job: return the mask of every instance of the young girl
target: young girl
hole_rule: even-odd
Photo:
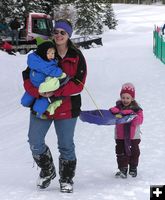
[[[143,111],[141,107],[139,106],[135,100],[135,88],[132,83],[125,83],[122,87],[120,94],[120,100],[116,102],[116,106],[111,108],[110,109],[113,114],[117,114],[119,113],[123,115],[134,114],[138,115],[130,122],[125,124],[117,124],[115,127],[116,150],[116,154],[118,167],[119,171],[115,175],[116,177],[127,178],[128,166],[129,168],[129,173],[132,177],[136,177],[137,175],[137,168],[139,160],[140,151],[139,147],[140,139],[140,126],[143,122]]]

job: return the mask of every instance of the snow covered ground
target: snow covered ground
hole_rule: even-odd
[[[86,50],[82,50],[88,65],[88,74],[86,86],[97,103],[100,108],[107,109],[114,105],[119,96],[121,85],[125,82],[133,82],[136,87],[136,98],[144,110],[144,123],[142,127],[142,131],[141,154],[137,178],[133,178],[129,177],[125,180],[115,179],[114,175],[117,169],[115,154],[114,131],[114,126],[100,126],[84,123],[79,120],[76,129],[75,139],[78,164],[76,174],[73,194],[63,194],[59,192],[59,188],[58,177],[53,181],[49,188],[41,191],[36,188],[36,181],[39,171],[36,166],[33,167],[33,162],[27,141],[27,134],[29,119],[29,114],[28,109],[24,108],[20,105],[20,99],[23,91],[21,72],[26,66],[26,55],[12,56],[0,51],[1,80],[0,81],[1,94],[0,107],[0,130],[1,134],[0,147],[0,199],[5,200],[59,200],[63,199],[80,200],[145,200],[149,199],[150,191],[150,185],[160,185],[165,184],[165,160],[164,156],[165,148],[165,102],[165,65],[155,58],[152,51],[152,33],[154,24],[160,25],[165,21],[165,6],[127,5],[119,5],[113,5],[119,24],[116,31],[106,31],[103,36],[103,46]],[[46,139],[48,145],[49,145],[53,155],[55,163],[58,170],[58,159],[57,142],[53,127],[51,127]],[[82,94],[83,102],[83,109],[96,109],[86,91],[84,90]]]

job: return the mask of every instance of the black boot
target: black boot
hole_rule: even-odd
[[[60,191],[66,193],[72,193],[73,191],[73,180],[72,180],[75,174],[76,164],[76,160],[67,160],[59,159],[59,168],[60,180],[59,178],[60,186]]]
[[[50,151],[48,147],[47,148],[46,150],[43,154],[39,155],[33,155],[33,157],[37,164],[41,169],[38,180],[37,185],[40,189],[43,189],[48,187],[52,179],[54,179],[56,176],[55,165],[54,167],[52,156]]]
[[[127,174],[128,168],[126,167],[122,168],[121,167],[120,171],[115,174],[115,177],[118,178],[123,178],[123,179],[127,178]]]
[[[133,177],[136,177],[137,175],[137,167],[130,166],[129,170],[129,174]]]

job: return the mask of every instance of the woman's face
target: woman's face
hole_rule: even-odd
[[[123,105],[125,106],[129,106],[133,100],[133,99],[131,95],[127,93],[123,93],[121,96],[121,100]]]
[[[55,28],[54,35],[54,39],[57,46],[60,45],[66,45],[68,41],[69,36],[67,32],[64,30],[60,28],[56,29]]]

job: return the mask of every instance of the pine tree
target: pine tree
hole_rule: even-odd
[[[77,20],[75,25],[76,33],[82,35],[102,34],[103,30],[103,25],[109,26],[107,27],[110,29],[115,29],[116,25],[117,25],[117,21],[114,14],[113,9],[111,5],[110,0],[102,0],[100,4],[100,1],[98,0],[85,0],[87,1],[81,0],[77,0],[79,1],[75,2],[75,6],[77,11]]]
[[[75,25],[76,33],[81,35],[85,35],[100,34],[103,32],[103,24],[101,20],[101,15],[100,13],[101,9],[99,5],[99,3],[96,3],[93,1],[88,0],[84,1],[85,0],[80,0],[76,2],[75,5],[77,13],[77,20]]]
[[[110,3],[106,4],[105,12],[104,19],[105,17],[104,23],[107,27],[108,26],[109,29],[115,29],[117,25],[117,20],[115,19],[115,15],[112,7]]]
[[[33,11],[38,12],[38,10],[39,8],[41,12],[42,10],[41,3],[38,2],[40,1],[36,1],[20,0],[1,0],[2,2],[2,6],[0,10],[1,11],[1,15],[6,18],[9,17],[11,19],[15,18],[13,17],[19,17],[17,18],[22,19],[24,17],[25,13],[28,13]],[[43,0],[39,0],[41,1]]]
[[[60,4],[60,0],[43,0],[42,3],[42,9],[44,13],[50,15],[54,18],[54,12],[55,8],[59,6]]]
[[[0,5],[0,17],[2,18],[6,18],[10,17],[10,15],[13,9],[12,6],[13,0],[1,0]]]
[[[8,0],[6,1],[2,0],[5,2],[9,2],[9,4],[7,8],[8,9],[8,13],[10,13],[9,17],[10,16],[12,18],[16,16],[20,18],[21,19],[25,17],[28,13],[33,12],[44,13],[48,14],[52,14],[53,6],[56,1],[40,0],[41,1],[35,0]],[[14,10],[13,8],[14,6]]]
[[[62,19],[69,19],[72,23],[73,25],[75,20],[75,14],[76,16],[75,10],[73,5],[63,4],[61,5],[59,5],[55,7],[54,12],[54,18],[55,20]]]
[[[44,8],[43,10],[44,0],[36,1],[38,0],[33,0],[27,1],[29,0],[22,0],[24,5],[26,4],[27,8],[26,6],[26,13],[34,12],[39,13],[45,13],[45,12]]]
[[[38,12],[45,13],[51,15],[54,19],[61,18],[69,18],[75,26],[76,33],[82,35],[89,35],[102,34],[104,25],[108,26],[110,29],[115,27],[117,25],[117,21],[115,19],[112,7],[111,8],[110,0],[101,0],[101,4],[99,0],[78,0],[74,1],[68,0],[39,0],[41,1],[35,0],[1,0],[0,13],[1,18],[7,18],[13,19],[14,17],[18,17],[20,21],[24,21],[25,17],[31,12]]]

